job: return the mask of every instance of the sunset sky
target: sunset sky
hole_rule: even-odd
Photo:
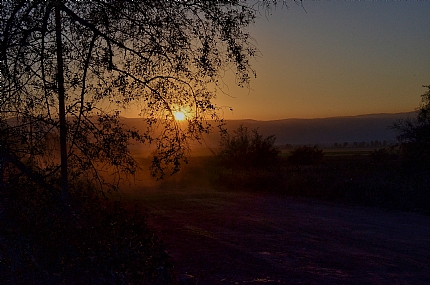
[[[407,112],[415,110],[420,104],[420,95],[427,91],[421,85],[430,85],[430,1],[379,1],[303,1],[303,7],[291,1],[287,1],[288,7],[279,5],[268,13],[263,9],[255,24],[249,28],[254,41],[261,54],[250,62],[257,73],[257,78],[252,80],[249,89],[236,87],[233,71],[223,75],[224,86],[223,91],[218,93],[215,103],[220,107],[221,113],[225,119],[243,119],[272,120],[290,118],[313,118],[360,115],[362,114]],[[139,111],[129,111],[125,116],[136,117]]]
[[[257,78],[252,81],[250,90],[235,87],[232,74],[226,74],[224,79],[227,86],[225,90],[230,96],[220,93],[216,102],[219,106],[224,106],[223,112],[225,119],[248,119],[267,120],[289,118],[310,118],[379,113],[405,112],[414,110],[420,104],[420,95],[427,90],[421,86],[430,84],[430,1],[303,1],[304,8],[288,1],[289,9],[279,6],[266,16],[262,15],[250,30],[261,53],[260,57],[253,61],[253,66],[257,72]],[[228,107],[234,108],[231,112]]]

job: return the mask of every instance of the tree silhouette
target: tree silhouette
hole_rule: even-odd
[[[430,169],[430,98],[430,84],[422,87],[429,89],[421,96],[422,101],[418,110],[418,114],[415,119],[399,120],[393,127],[398,133],[398,139],[400,144],[404,162],[406,162],[407,166],[414,170],[418,168],[424,169],[428,172]]]
[[[101,187],[106,183],[99,171],[114,171],[116,177],[109,182],[114,186],[124,174],[133,174],[137,166],[127,147],[132,142],[155,144],[158,151],[154,157],[152,171],[153,175],[163,177],[167,171],[177,172],[184,157],[188,139],[201,139],[201,134],[209,131],[210,126],[205,119],[217,119],[216,108],[212,103],[222,70],[234,69],[238,86],[246,86],[255,73],[248,62],[257,52],[246,29],[254,20],[260,6],[269,6],[277,1],[256,1],[252,3],[240,0],[208,1],[123,1],[99,0],[87,1],[65,0],[37,0],[27,1],[7,0],[0,3],[0,56],[1,66],[0,133],[1,155],[3,159],[25,165],[41,183],[62,184],[62,198],[67,199],[68,183],[76,183],[84,178],[97,181]],[[138,105],[148,126],[147,131],[141,133],[120,124],[120,111],[131,104]],[[174,120],[173,112],[178,109],[188,110],[187,127],[182,127]]]

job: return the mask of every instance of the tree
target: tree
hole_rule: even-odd
[[[97,181],[100,187],[107,183],[100,171],[112,171],[116,174],[112,184],[117,184],[123,174],[133,174],[137,166],[127,147],[131,143],[155,143],[158,153],[154,156],[152,174],[162,178],[168,171],[177,172],[185,156],[187,142],[191,139],[198,139],[211,128],[206,119],[217,119],[216,108],[212,103],[222,70],[234,69],[238,85],[246,86],[255,74],[248,60],[257,54],[246,28],[254,21],[259,5],[267,6],[277,1],[257,1],[253,4],[242,0],[198,1],[124,1],[102,0],[85,1],[69,0],[44,0],[20,1],[1,1],[0,24],[1,97],[0,101],[1,155],[25,165],[39,180],[62,185],[62,198],[67,196],[68,183],[75,183],[83,178]],[[120,124],[120,111],[131,104],[138,105],[148,127],[144,134]],[[178,110],[185,110],[188,114],[186,127],[181,127],[172,115]],[[61,183],[56,182],[60,175]]]
[[[416,169],[416,167],[425,168],[423,169],[429,170],[430,164],[430,84],[422,86],[428,89],[421,97],[422,101],[418,111],[418,116],[414,119],[399,120],[393,127],[398,133],[397,137],[400,144],[404,162],[406,162],[407,166]]]

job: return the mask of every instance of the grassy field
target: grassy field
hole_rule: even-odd
[[[350,156],[365,155],[369,155],[375,150],[371,148],[329,148],[327,149],[323,149],[324,153],[326,157],[335,156]]]

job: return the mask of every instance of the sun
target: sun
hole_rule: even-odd
[[[175,120],[180,121],[186,120],[185,119],[186,117],[184,113],[180,111],[177,111],[173,112],[173,113]]]

